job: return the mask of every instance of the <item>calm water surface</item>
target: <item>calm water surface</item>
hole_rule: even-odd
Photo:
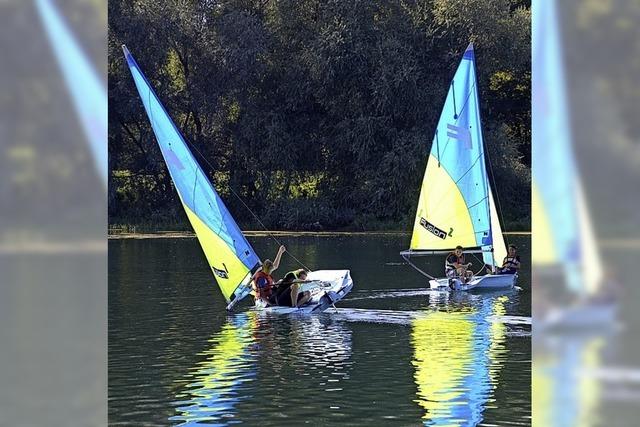
[[[274,426],[307,424],[316,425],[530,425],[531,405],[530,281],[527,267],[518,282],[522,289],[506,295],[434,293],[426,289],[426,280],[406,264],[397,253],[407,246],[408,236],[345,236],[337,237],[282,237],[288,249],[312,269],[350,269],[355,285],[351,295],[340,303],[338,309],[319,315],[270,316],[250,310],[248,303],[229,316],[196,239],[111,240],[109,247],[109,422],[113,425],[224,425],[238,424]],[[258,237],[249,239],[262,258],[274,256],[278,246],[270,238]],[[510,236],[510,240],[517,244],[528,268],[530,237]],[[297,266],[286,255],[276,277]],[[442,259],[433,259],[431,271],[440,272]],[[477,267],[481,261],[471,258]]]

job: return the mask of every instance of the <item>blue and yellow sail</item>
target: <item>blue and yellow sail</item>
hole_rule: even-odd
[[[187,144],[129,51],[123,45],[123,50],[130,70],[148,116],[166,164],[185,211],[201,245],[216,280],[227,302],[239,300],[249,293],[251,276],[260,266],[260,260],[242,233],[214,188],[188,148]]]
[[[476,76],[474,49],[471,43],[466,50],[450,86],[434,137],[421,190],[410,248],[412,250],[448,250],[460,245],[466,248],[473,248],[485,250],[485,263],[495,265],[495,259],[502,260],[506,252],[487,174],[480,116],[480,108]]]
[[[532,46],[534,60],[532,76],[533,96],[532,137],[532,187],[533,191],[532,206],[532,261],[535,266],[561,266],[565,271],[567,287],[577,293],[594,292],[603,278],[602,269],[572,147],[571,123],[567,107],[566,84],[556,11],[556,2],[534,1],[532,5],[534,12]]]
[[[35,4],[60,68],[89,145],[98,175],[106,185],[108,172],[107,127],[108,116],[107,109],[107,87],[102,83],[98,74],[83,51],[58,10],[50,0],[36,0]]]

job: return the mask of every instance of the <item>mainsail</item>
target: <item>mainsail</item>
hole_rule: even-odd
[[[100,80],[99,76],[67,26],[59,12],[50,0],[36,0],[36,6],[61,70],[86,136],[92,153],[97,172],[105,184],[107,183],[107,156],[107,91],[105,86]]]
[[[166,164],[184,208],[201,245],[216,280],[227,302],[236,301],[247,295],[250,291],[249,283],[252,275],[260,266],[260,260],[242,233],[224,204],[190,151],[185,141],[127,48],[123,46],[125,57],[148,116]]]
[[[486,169],[484,146],[481,127],[480,110],[475,68],[474,44],[470,44],[464,53],[462,60],[452,80],[434,137],[421,190],[410,247],[410,251],[450,250],[460,245],[468,249],[482,250],[485,264],[496,265],[496,260],[501,261],[507,255]]]
[[[567,286],[576,293],[595,292],[602,279],[602,269],[571,145],[572,138],[570,130],[571,126],[567,108],[565,79],[555,6],[556,2],[534,1],[533,46],[534,63],[532,78],[534,100],[532,127],[533,136],[532,159],[533,196],[532,217],[533,236],[532,247],[532,260],[535,266],[561,266],[565,274]]]

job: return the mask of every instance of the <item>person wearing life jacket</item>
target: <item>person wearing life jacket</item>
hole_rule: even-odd
[[[445,276],[451,279],[458,278],[462,278],[466,282],[473,275],[472,271],[468,270],[472,263],[465,263],[465,259],[462,246],[458,245],[453,252],[450,252],[447,256],[445,263]]]
[[[521,266],[520,257],[517,253],[517,247],[511,243],[508,247],[508,255],[504,258],[502,267],[498,269],[497,274],[513,274],[517,273]]]
[[[265,306],[274,305],[276,304],[274,290],[274,280],[272,276],[273,273],[279,266],[282,255],[286,250],[285,246],[280,246],[280,247],[274,261],[267,259],[264,262],[260,270],[255,273],[253,277],[253,288],[255,295],[256,302],[261,301]]]
[[[300,307],[302,306],[311,299],[311,293],[307,291],[300,292],[300,288],[302,284],[307,282],[307,271],[303,269],[288,272],[278,284],[276,295],[276,301],[278,306]]]

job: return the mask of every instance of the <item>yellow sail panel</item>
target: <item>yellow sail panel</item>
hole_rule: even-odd
[[[214,276],[227,302],[230,302],[230,297],[237,288],[239,284],[249,279],[250,271],[225,242],[204,223],[196,214],[191,211],[187,205],[183,203],[184,208],[201,245]]]
[[[553,241],[549,220],[540,194],[535,181],[532,185],[532,263],[535,265],[546,265],[558,263],[558,256]]]
[[[427,249],[451,249],[458,245],[465,247],[478,247],[474,229],[467,205],[459,188],[444,168],[438,165],[438,160],[431,154],[428,161],[420,195],[410,248],[414,250]]]

